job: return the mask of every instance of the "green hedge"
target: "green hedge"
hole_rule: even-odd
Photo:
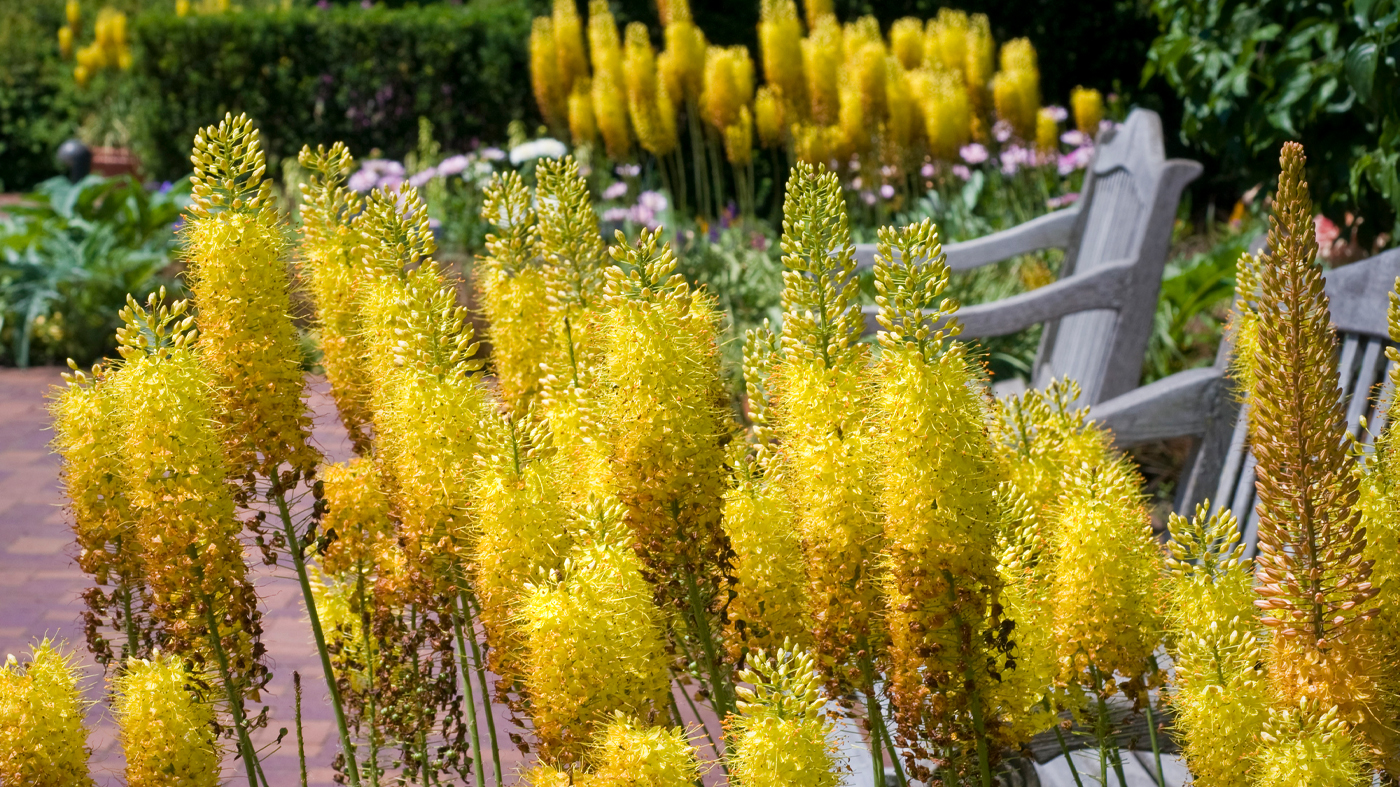
[[[55,31],[62,22],[62,3],[53,8],[42,6],[0,8],[0,191],[23,191],[58,172],[52,156],[60,143],[75,132],[81,117],[72,86],[71,64],[60,61]]]
[[[419,116],[433,121],[435,137],[448,149],[466,150],[474,140],[503,141],[510,120],[536,116],[528,81],[529,9],[519,5],[479,7],[432,6],[418,9],[311,8],[271,13],[230,13],[182,18],[166,13],[146,13],[132,23],[131,36],[136,62],[132,73],[138,108],[135,143],[151,176],[168,180],[189,171],[189,149],[196,130],[230,113],[245,112],[259,124],[272,167],[304,145],[345,141],[357,157],[378,149],[386,156],[400,157],[417,144]]]

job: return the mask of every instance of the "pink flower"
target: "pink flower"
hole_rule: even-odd
[[[1092,144],[1093,140],[1089,138],[1086,134],[1076,129],[1072,129],[1061,134],[1061,141],[1065,144],[1075,147]]]
[[[469,156],[459,154],[450,157],[442,161],[436,169],[439,174],[445,177],[458,174],[466,170],[470,162]]]
[[[604,200],[612,200],[621,198],[627,193],[628,187],[626,183],[622,181],[617,181],[608,186],[601,195]]]
[[[605,210],[602,215],[603,222],[622,222],[631,219],[631,208],[626,208],[616,207]]]
[[[430,167],[411,177],[408,182],[412,186],[416,188],[421,188],[438,175],[436,169]]]
[[[861,199],[868,205],[874,205],[877,200],[875,193],[871,191],[868,190],[861,192]]]
[[[1000,158],[1002,172],[1007,175],[1014,175],[1022,166],[1034,163],[1031,151],[1018,145],[1011,145],[1001,151]]]
[[[892,199],[895,195],[895,190],[893,186],[889,184],[885,184],[880,187],[879,192],[881,197],[886,200]]]
[[[857,190],[861,189],[863,185],[863,181],[861,177],[858,176],[852,179],[851,186],[852,188]]]
[[[640,173],[640,166],[635,164],[622,164],[615,167],[615,172],[621,177],[637,177]]]
[[[930,162],[923,165],[921,169],[921,175],[926,179],[930,179],[934,176],[936,171],[934,165]]]
[[[1055,210],[1077,202],[1080,195],[1076,192],[1072,192],[1047,200],[1046,205],[1049,210]]]
[[[971,176],[970,170],[967,166],[960,164],[952,166],[951,170],[956,176],[965,181],[969,180]]]
[[[1064,107],[1056,105],[1045,107],[1045,111],[1056,123],[1063,122],[1068,118],[1068,111]]]
[[[1058,166],[1059,175],[1065,176],[1075,171],[1086,168],[1093,159],[1094,149],[1092,145],[1085,145],[1059,157]]]
[[[997,120],[993,127],[993,135],[999,143],[1005,143],[1012,135],[1013,130],[1010,124],[1004,120]]]
[[[1316,241],[1320,249],[1319,254],[1325,258],[1330,256],[1331,248],[1340,236],[1341,232],[1339,226],[1322,214],[1318,214],[1314,220]]]
[[[989,153],[986,147],[978,143],[972,143],[961,148],[959,154],[963,161],[970,165],[976,165],[985,162],[989,157]]]

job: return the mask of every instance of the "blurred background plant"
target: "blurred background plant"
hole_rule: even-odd
[[[172,269],[176,239],[173,228],[188,199],[189,187],[186,181],[149,191],[129,176],[109,179],[93,175],[73,184],[63,177],[47,180],[18,204],[7,206],[0,216],[0,365],[60,364],[70,357],[85,365],[114,351],[113,331],[122,324],[118,314],[130,294],[142,299],[163,285],[181,291]]]

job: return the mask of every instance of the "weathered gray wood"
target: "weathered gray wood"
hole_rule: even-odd
[[[1031,376],[1032,385],[1044,386],[1053,378],[1069,377],[1080,382],[1082,402],[1089,405],[1137,386],[1152,324],[1171,232],[1182,189],[1202,171],[1199,163],[1165,159],[1160,118],[1148,110],[1135,110],[1119,129],[1100,134],[1097,153],[1086,178],[1081,198],[1075,207],[1043,216],[1014,228],[979,239],[944,246],[952,270],[966,270],[1045,248],[1063,248],[1066,252],[1058,283],[995,303],[963,308],[959,316],[969,337],[1002,335],[1043,323],[1045,327]],[[860,266],[873,265],[875,245],[858,245],[856,255]],[[866,313],[866,332],[877,331],[873,308]]]
[[[1186,435],[1200,435],[1206,431],[1210,415],[1221,385],[1228,385],[1221,369],[1209,367],[1190,370],[1155,382],[1091,408],[1090,418],[1113,433],[1115,440],[1121,444],[1132,445]]]
[[[1046,214],[1009,229],[973,240],[942,245],[947,263],[952,271],[965,271],[1031,252],[1049,248],[1067,248],[1073,229],[1079,217],[1079,207],[1074,207]],[[855,251],[858,269],[873,268],[877,244],[856,244]],[[895,262],[902,262],[902,258],[895,252]]]
[[[998,301],[960,308],[955,317],[963,326],[962,337],[979,338],[1013,333],[1064,314],[1066,309],[1077,311],[1106,308],[1117,309],[1123,305],[1122,293],[1129,284],[1135,268],[1135,260],[1125,260],[1084,275],[1059,280],[1047,286]],[[863,310],[867,333],[878,331],[877,308],[867,307]]]

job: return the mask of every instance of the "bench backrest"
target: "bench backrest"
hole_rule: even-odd
[[[1031,378],[1034,386],[1043,387],[1054,379],[1067,377],[1082,382],[1082,404],[1093,404],[1137,387],[1152,326],[1181,191],[1201,170],[1195,162],[1167,162],[1160,118],[1149,110],[1135,110],[1118,129],[1100,135],[1097,152],[1082,190],[1083,207],[1066,253],[1060,277],[1089,273],[1113,263],[1136,258],[1137,264],[1118,309],[1096,309],[1068,315],[1046,323]]]
[[[1369,445],[1385,424],[1387,403],[1394,398],[1389,385],[1390,371],[1394,364],[1387,359],[1385,349],[1393,344],[1388,335],[1387,313],[1390,294],[1400,273],[1400,248],[1325,273],[1325,287],[1340,345],[1338,394],[1345,402],[1349,428],[1363,445]],[[1213,511],[1227,505],[1240,520],[1248,557],[1253,557],[1257,550],[1258,515],[1256,511],[1255,460],[1247,440],[1246,402],[1233,422],[1221,421],[1203,437],[1196,459],[1186,473],[1186,486],[1178,502],[1179,513],[1187,516],[1196,504],[1209,495]],[[1201,471],[1219,466],[1218,475]],[[1237,396],[1228,388],[1221,395]],[[1359,429],[1364,418],[1367,428]]]

